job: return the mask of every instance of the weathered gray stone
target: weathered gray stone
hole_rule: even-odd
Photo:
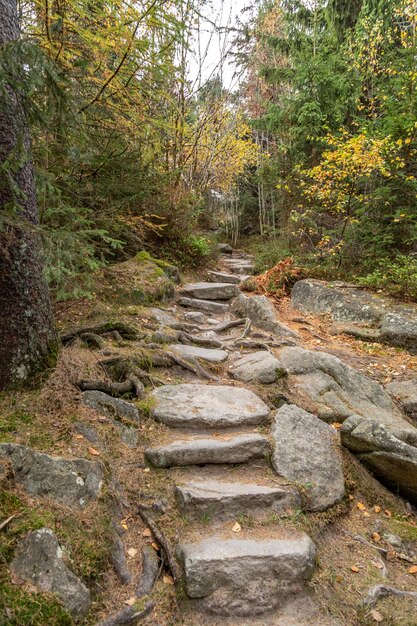
[[[252,261],[248,258],[244,258],[234,257],[236,258],[224,259],[223,262],[231,272],[238,275],[251,275],[254,273],[255,267]]]
[[[154,307],[149,308],[149,310],[152,315],[157,322],[163,326],[167,326],[169,327],[178,325],[178,320],[170,313],[162,309]]]
[[[278,486],[270,487],[254,484],[231,483],[213,480],[195,481],[176,487],[176,495],[181,512],[191,518],[201,519],[202,516],[221,518],[225,519],[234,518],[244,513],[258,514],[272,512],[282,513],[301,508],[300,498],[296,490],[285,489]]]
[[[254,433],[249,433],[221,439],[213,437],[172,442],[173,443],[145,450],[145,457],[156,467],[163,467],[209,464],[232,464],[248,462],[254,459],[264,458],[268,454],[270,449],[268,439],[261,435]]]
[[[254,325],[258,327],[273,333],[280,337],[295,339],[299,337],[297,333],[293,331],[284,324],[278,320],[277,312],[271,301],[265,296],[254,296],[250,297],[240,294],[233,302],[232,310],[236,312],[243,317],[249,317]]]
[[[417,350],[417,307],[411,305],[399,304],[391,298],[377,294],[372,293],[357,287],[338,282],[329,282],[307,279],[298,282],[294,285],[291,296],[291,305],[301,311],[316,314],[329,314],[336,323],[333,329],[337,332],[346,332],[359,338],[368,339],[407,348],[413,351]]]
[[[181,294],[188,297],[206,300],[229,300],[235,297],[239,294],[239,290],[236,285],[229,283],[221,283],[201,282],[199,283],[185,285],[181,291]]]
[[[266,384],[273,383],[279,378],[286,375],[286,370],[282,369],[281,365],[277,358],[266,350],[262,350],[245,356],[235,362],[229,370],[229,374],[232,378],[246,382],[257,382]]]
[[[219,243],[217,247],[219,252],[223,253],[224,254],[232,254],[233,252],[233,247],[226,243]]]
[[[111,417],[116,417],[125,418],[134,421],[138,424],[140,423],[140,415],[138,410],[135,405],[122,399],[113,397],[103,392],[92,390],[94,391],[84,391],[82,394],[82,400],[83,404],[91,408],[104,415]]]
[[[229,305],[218,302],[207,300],[203,300],[195,298],[181,297],[178,300],[178,302],[181,306],[193,308],[203,311],[213,313],[226,313],[229,309]]]
[[[417,378],[412,380],[402,381],[399,382],[395,381],[386,386],[387,391],[398,401],[401,407],[408,415],[414,419],[417,419]]]
[[[341,500],[345,494],[341,454],[339,448],[339,437],[336,431],[315,416],[293,405],[284,405],[276,413],[272,431],[274,442],[274,449],[272,457],[272,464],[275,472],[282,477],[300,484],[304,488],[308,498],[308,509],[316,511],[325,510]]]
[[[0,444],[0,457],[11,463],[13,468],[14,477],[17,483],[22,484],[25,490],[32,495],[50,498],[58,502],[71,507],[85,508],[89,504],[98,496],[102,485],[103,471],[100,463],[79,458],[75,459],[66,459],[50,456],[19,444],[11,443]]]
[[[417,444],[416,437],[412,438],[412,432],[400,433],[404,435],[402,439],[393,434],[393,429],[389,426],[385,426],[373,419],[367,419],[361,416],[354,415],[345,421],[341,429],[341,435],[343,444],[358,456],[361,461],[383,482],[396,491],[401,493],[415,502],[417,498]],[[417,433],[417,429],[413,429],[415,434]]]
[[[123,424],[115,420],[111,420],[114,426],[119,433],[121,441],[131,448],[136,448],[138,444],[138,433],[136,429],[132,427]]]
[[[280,350],[278,357],[282,367],[287,369],[289,375],[286,381],[289,394],[294,403],[301,405],[307,410],[318,415],[321,419],[331,422],[342,422],[352,414],[356,414],[373,418],[400,431],[412,429],[411,425],[404,420],[401,412],[387,392],[376,382],[358,372],[335,356],[319,351],[312,351],[297,347],[286,347]]]
[[[152,410],[152,415],[159,421],[173,427],[226,427],[253,424],[259,424],[267,418],[269,410],[266,404],[252,392],[246,389],[236,387],[217,385],[191,384],[181,384],[177,385],[165,385],[153,391],[151,396],[157,404]]]
[[[300,591],[314,571],[315,546],[307,535],[302,534],[295,539],[273,539],[260,541],[248,540],[225,540],[212,538],[197,544],[186,544],[182,546],[182,553],[185,573],[186,591],[189,597],[201,599],[201,603],[209,613],[238,616],[258,615],[277,607],[292,593]]]
[[[228,283],[234,284],[238,285],[241,281],[241,277],[237,275],[220,272],[219,272],[212,271],[208,272],[209,276],[213,279],[213,282]]]
[[[169,349],[173,351],[181,357],[186,358],[196,358],[213,363],[220,363],[224,361],[228,358],[228,352],[222,350],[206,348],[182,344],[169,345]]]
[[[17,546],[15,556],[10,565],[10,569],[15,575],[32,584],[42,592],[55,594],[66,610],[76,619],[84,617],[90,608],[90,593],[88,589],[76,575],[68,569],[63,560],[63,552],[53,531],[47,528],[43,528],[29,533],[25,539]]]
[[[205,317],[206,317],[203,312],[195,311],[189,311],[191,312],[186,312],[184,315],[184,319],[188,321],[189,322],[193,322],[197,324],[201,324],[205,322]]]

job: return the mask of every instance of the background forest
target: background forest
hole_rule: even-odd
[[[208,3],[191,0],[133,2],[74,0],[32,0],[19,2],[22,39],[2,49],[0,60],[0,100],[11,83],[23,97],[30,119],[41,229],[47,261],[47,279],[57,299],[88,294],[88,276],[103,264],[129,257],[142,248],[156,248],[180,264],[193,263],[209,255],[211,235],[201,234],[219,228],[234,241],[247,237],[262,270],[291,255],[315,276],[356,278],[366,285],[417,298],[416,51],[417,12],[411,0],[268,1],[256,3],[233,30],[238,91],[227,92],[218,73],[190,79],[190,57],[201,59],[198,35]],[[2,165],[3,176],[19,166],[19,153]],[[17,218],[12,207],[1,215],[3,229]]]

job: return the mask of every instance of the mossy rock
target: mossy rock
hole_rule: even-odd
[[[154,303],[167,301],[174,296],[175,290],[174,283],[160,266],[145,252],[138,255],[132,259],[112,266],[103,271],[103,281],[98,290],[101,298],[122,304],[131,305],[149,305]]]
[[[145,251],[140,251],[134,258],[135,262],[141,263],[144,261],[150,261],[154,263],[174,282],[178,284],[180,281],[180,275],[179,271],[177,267],[165,261],[151,256],[149,252]]]

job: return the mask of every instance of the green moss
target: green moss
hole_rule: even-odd
[[[46,626],[72,626],[73,621],[69,614],[61,607],[56,599],[45,594],[37,593],[27,593],[21,588],[15,585],[11,584],[8,574],[4,571],[0,575],[0,626]]]
[[[140,400],[135,403],[137,407],[141,414],[145,417],[150,417],[152,412],[152,409],[154,409],[156,405],[156,400],[152,396],[148,396]]]
[[[29,532],[46,526],[50,526],[54,524],[54,517],[50,512],[43,510],[39,507],[34,508],[27,505],[16,495],[12,491],[5,489],[1,489],[0,494],[0,509],[3,515],[6,519],[12,515],[16,516],[8,525],[4,531],[0,534],[0,558],[6,562],[11,560],[16,544]]]
[[[1,417],[0,422],[0,441],[5,442],[10,441],[10,434],[16,434],[22,429],[22,425],[27,424],[31,424],[35,418],[31,415],[26,413],[19,410],[17,410],[7,415]]]

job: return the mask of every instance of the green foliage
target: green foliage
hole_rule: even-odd
[[[399,255],[393,259],[379,259],[377,263],[377,267],[364,276],[358,278],[358,283],[373,289],[382,289],[390,295],[409,298],[417,301],[417,259],[415,256]]]
[[[241,185],[240,193],[243,205],[241,230],[254,229],[254,218],[258,217],[260,234],[271,238],[271,248],[260,253],[259,269],[264,269],[269,257],[271,265],[280,260],[280,246],[274,243],[278,237],[297,261],[312,268],[314,274],[333,278],[361,276],[367,285],[414,298],[417,290],[413,261],[404,261],[417,247],[417,74],[415,70],[417,13],[411,0],[358,0],[352,3],[341,0],[310,4],[292,1],[274,0],[263,5],[255,22],[253,44],[248,55],[248,84],[244,87],[247,105],[263,153],[252,180]],[[393,269],[391,282],[384,264]]]

